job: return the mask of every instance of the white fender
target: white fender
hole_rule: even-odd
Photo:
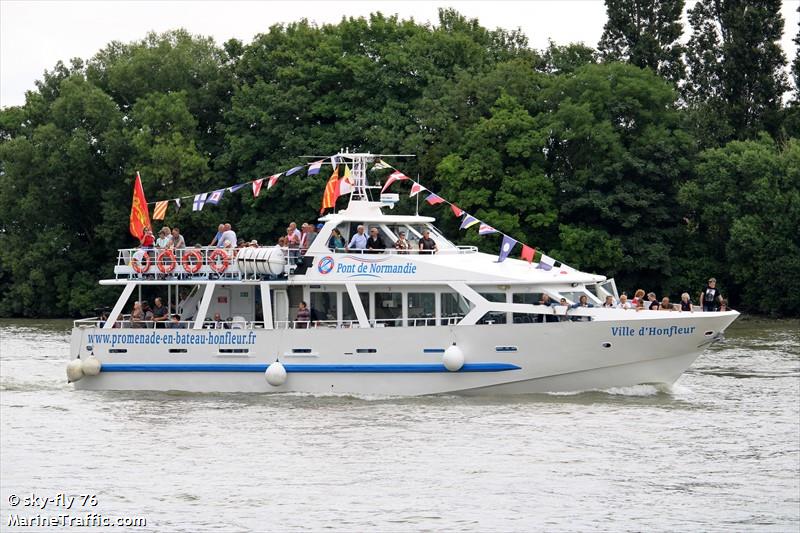
[[[465,361],[466,360],[462,351],[455,343],[447,348],[443,356],[443,362],[445,367],[448,371],[455,372],[459,371],[463,366]]]
[[[265,372],[266,379],[269,384],[276,387],[283,385],[286,381],[287,377],[287,373],[283,364],[278,361],[275,361],[268,366]]]
[[[74,359],[69,362],[66,367],[66,372],[69,384],[77,381],[81,379],[84,375],[82,368],[82,363],[80,359]]]
[[[99,360],[92,354],[91,356],[83,360],[81,365],[83,374],[87,376],[96,376],[100,373],[101,369],[101,364]]]

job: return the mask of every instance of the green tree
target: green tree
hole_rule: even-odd
[[[684,4],[684,0],[606,0],[607,20],[598,48],[602,58],[607,61],[623,61],[642,68],[650,68],[661,76],[677,85],[684,75],[684,67],[682,59],[683,49],[680,40],[683,29],[681,19]]]
[[[776,136],[779,132],[782,96],[789,87],[784,69],[786,59],[779,43],[783,30],[784,22],[780,12],[781,4],[780,0],[765,0],[757,2],[742,0],[700,0],[688,11],[692,34],[687,45],[686,60],[688,71],[682,95],[693,109],[690,118],[698,132],[697,137],[705,146],[733,139],[753,138],[763,129]]]

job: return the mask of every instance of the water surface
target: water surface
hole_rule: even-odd
[[[454,397],[394,398],[317,397],[304,395],[268,395],[74,391],[64,376],[71,323],[63,321],[0,321],[0,531],[31,530],[8,525],[10,516],[97,515],[108,518],[144,517],[148,524],[139,531],[416,531],[420,530],[507,531],[625,530],[796,531],[800,528],[800,321],[740,320],[729,330],[727,341],[708,350],[671,389],[644,386],[571,394],[473,398]],[[96,505],[75,503],[70,511],[56,506],[58,494],[96,496]],[[56,499],[43,510],[23,504],[33,494]],[[110,529],[80,527],[80,531],[106,531]],[[12,495],[22,498],[17,506],[10,505]]]

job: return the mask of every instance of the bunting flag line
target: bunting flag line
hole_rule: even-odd
[[[349,166],[346,165],[343,177],[339,181],[339,188],[338,192],[339,196],[351,193],[354,189],[354,183],[351,176]]]
[[[156,203],[153,214],[152,219],[155,220],[164,220],[168,206],[169,202],[168,200],[166,201],[160,201]]]
[[[416,196],[419,192],[428,190],[426,188],[417,182],[414,182],[410,191],[409,196],[410,198]]]
[[[338,166],[336,166],[326,185],[325,191],[324,191],[322,203],[320,211],[320,215],[322,215],[326,209],[335,207],[336,201],[338,198],[340,189],[339,184]]]
[[[528,246],[529,245],[522,244],[521,258],[529,262],[529,264],[533,262],[534,257],[536,253],[536,249]]]
[[[176,205],[176,212],[180,210],[181,206],[181,200],[180,198],[176,198],[174,201]]]
[[[254,197],[258,197],[264,180],[264,178],[260,178],[252,182],[252,187],[253,195]]]
[[[450,207],[452,211],[455,216],[460,218],[463,214],[464,212],[459,207],[454,204],[450,204]]]
[[[385,184],[381,190],[382,194],[390,185],[396,181],[401,181],[411,179],[400,171],[396,171],[390,174]]]
[[[518,241],[512,238],[507,235],[504,235],[497,263],[502,262],[506,259],[518,242]]]
[[[195,195],[193,203],[193,211],[201,211],[205,203],[208,193],[203,193]]]
[[[378,159],[378,160],[375,164],[371,169],[372,170],[378,170],[382,169],[393,168],[389,164],[385,163],[382,159]]]
[[[213,205],[218,205],[222,198],[224,193],[225,189],[221,189],[212,192],[206,199],[205,203]]]
[[[544,254],[543,253],[536,268],[541,270],[548,271],[552,270],[553,266],[552,259]]]
[[[481,223],[478,231],[479,235],[488,235],[490,234],[497,233],[497,230],[487,224],[483,223]]]
[[[241,183],[243,184],[239,184],[228,187],[227,190],[232,193],[237,191],[241,189],[247,185],[247,183]]]
[[[459,229],[466,229],[480,222],[478,219],[468,214],[467,213],[461,224]]]
[[[315,175],[319,173],[324,160],[320,160],[320,161],[315,162],[309,166],[309,169],[307,175],[312,176],[310,175]]]
[[[286,176],[290,176],[295,173],[304,168],[304,165],[300,165],[300,166],[293,167],[292,169],[288,170],[285,174]]]
[[[129,230],[132,235],[138,239],[141,240],[144,235],[144,229],[151,227],[149,212],[140,177],[139,172],[137,171],[134,185],[129,224]]]
[[[278,180],[282,173],[278,173],[278,174],[273,175],[268,178],[268,183],[267,188],[268,190],[272,188]]]
[[[436,205],[445,202],[445,200],[439,196],[433,193],[430,193],[425,199],[426,202],[431,205]]]

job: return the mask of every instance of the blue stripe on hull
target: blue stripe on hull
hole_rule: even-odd
[[[304,373],[425,373],[450,372],[441,364],[283,364],[287,372]],[[130,364],[102,363],[101,372],[264,372],[269,365],[263,364]],[[521,367],[507,363],[465,363],[459,372],[495,372],[517,370]]]

